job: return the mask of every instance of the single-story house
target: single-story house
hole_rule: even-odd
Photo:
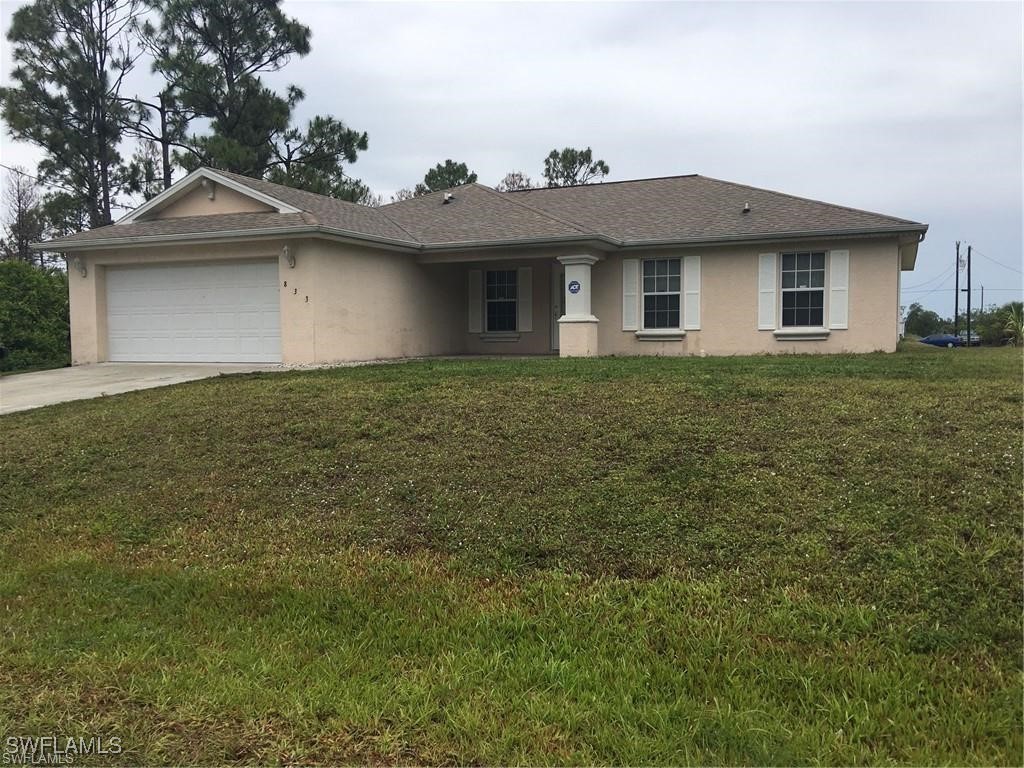
[[[507,192],[473,184],[373,208],[221,171],[202,167],[111,225],[52,240],[37,247],[68,256],[73,362],[134,361],[277,362],[296,364],[460,354],[661,355],[892,351],[898,340],[900,272],[913,269],[926,224],[695,175]]]

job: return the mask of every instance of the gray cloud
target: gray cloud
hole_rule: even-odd
[[[270,78],[274,84],[297,83],[308,93],[297,117],[329,112],[370,135],[370,148],[351,170],[385,195],[419,181],[428,167],[449,157],[466,162],[490,185],[515,168],[539,178],[543,158],[552,147],[589,145],[611,165],[613,179],[695,172],[925,221],[932,225],[914,273],[903,276],[907,287],[924,283],[950,269],[955,239],[975,243],[981,252],[1021,270],[1022,10],[1018,3],[717,3],[414,3],[287,2],[286,9],[313,29],[313,53]],[[974,283],[986,285],[986,300],[1021,298],[1021,274],[978,259]],[[919,299],[945,313],[952,312],[952,275],[934,294],[905,293],[904,303]],[[3,156],[37,157],[4,139]],[[13,8],[7,2],[1,7],[5,30]],[[9,53],[4,52],[4,79],[10,70]],[[141,72],[134,82],[141,90],[147,83]]]

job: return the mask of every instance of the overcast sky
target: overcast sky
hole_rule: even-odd
[[[917,300],[945,314],[952,314],[954,241],[975,245],[974,286],[984,285],[986,304],[1022,298],[1022,7],[1020,3],[417,3],[285,2],[285,10],[313,29],[312,52],[268,79],[277,86],[295,82],[307,92],[298,119],[326,112],[369,134],[369,149],[350,170],[380,194],[415,185],[429,167],[447,158],[467,162],[485,184],[496,184],[508,170],[523,170],[539,181],[543,158],[553,147],[589,146],[611,166],[610,180],[697,173],[923,221],[931,225],[914,272],[904,274],[904,304]],[[33,148],[13,143],[3,135],[2,163],[33,167],[40,157]],[[4,31],[19,3],[1,3]],[[147,75],[140,71],[129,85],[142,92],[150,86]],[[2,79],[7,85],[12,62],[5,42]]]

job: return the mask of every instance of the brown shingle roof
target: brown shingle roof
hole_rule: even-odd
[[[384,206],[380,210],[389,218],[425,245],[461,244],[511,240],[540,240],[588,237],[592,234],[582,228],[524,204],[513,198],[483,185],[473,183],[450,190],[451,199],[445,203],[445,192],[435,193]]]
[[[218,170],[215,172],[313,215],[316,224],[367,236],[391,240],[412,241],[411,237],[387,217],[381,214],[379,209],[252,178],[238,174]]]
[[[799,235],[911,231],[925,232],[926,224],[695,175],[501,193],[477,183],[451,189],[452,199],[445,204],[446,193],[440,192],[376,208],[363,206],[227,172],[214,172],[298,209],[303,213],[241,213],[154,220],[107,226],[49,242],[50,247],[113,241],[285,228],[307,231],[327,230],[369,240],[430,249],[521,243],[602,240],[617,247],[659,242],[694,242]]]
[[[718,239],[735,237],[850,230],[854,231],[924,226],[915,222],[696,175],[520,191],[507,194],[546,212],[571,219],[584,228],[624,242]],[[751,205],[748,213],[742,212],[746,204]]]
[[[84,231],[48,243],[52,244],[75,243],[91,243],[110,240],[133,240],[177,235],[227,233],[309,226],[311,217],[304,213],[246,212],[240,213],[205,215],[150,220],[118,225],[110,225]]]

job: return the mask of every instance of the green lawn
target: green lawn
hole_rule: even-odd
[[[760,358],[443,361],[226,377],[0,417],[0,735],[120,736],[124,763],[514,763],[551,764],[811,763],[1022,764],[1022,404],[1020,352],[1009,349],[935,350],[917,347],[894,355]]]

